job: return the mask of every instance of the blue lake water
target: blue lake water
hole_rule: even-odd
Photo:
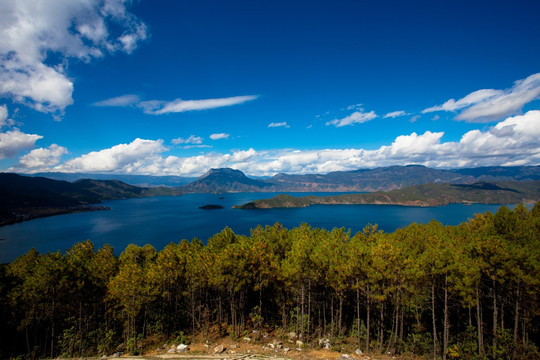
[[[251,229],[259,225],[272,225],[277,221],[288,228],[296,227],[304,221],[312,226],[325,228],[344,227],[352,230],[352,234],[362,230],[367,223],[378,224],[379,228],[389,233],[413,222],[426,223],[433,219],[449,225],[456,225],[470,218],[476,213],[489,211],[496,212],[500,205],[486,205],[474,204],[470,206],[457,205],[429,208],[377,205],[318,205],[305,208],[246,210],[232,209],[233,205],[241,204],[258,199],[272,197],[277,193],[233,193],[220,195],[210,194],[191,194],[178,197],[161,197],[108,201],[102,205],[109,206],[111,210],[64,215],[37,219],[0,228],[0,263],[8,262],[25,253],[33,247],[40,252],[67,250],[75,243],[89,239],[98,247],[108,244],[112,245],[118,255],[129,243],[141,245],[150,244],[160,250],[169,243],[197,237],[205,243],[209,237],[229,226],[235,233],[249,235]],[[221,204],[225,209],[215,210],[204,210],[197,208],[206,204]],[[310,195],[305,193],[290,193],[295,196]]]

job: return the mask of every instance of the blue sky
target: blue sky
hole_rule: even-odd
[[[267,176],[279,173],[318,173],[393,165],[420,164],[433,167],[449,168],[497,165],[540,165],[540,1],[227,1],[17,0],[0,4],[0,171],[31,173],[47,171],[197,176],[211,168],[232,167],[251,175]]]

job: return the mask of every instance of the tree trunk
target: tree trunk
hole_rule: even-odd
[[[497,351],[497,333],[498,317],[498,313],[497,296],[496,281],[494,280],[492,281],[493,285],[493,329],[492,333],[493,337],[493,358],[496,359]]]
[[[367,306],[366,313],[367,311],[366,322],[366,352],[370,352],[370,315],[371,297],[369,285],[366,286],[367,292],[366,290],[367,296]]]
[[[519,317],[519,311],[520,291],[520,285],[518,281],[518,284],[515,304],[514,325],[514,336],[513,334],[515,347],[514,349],[513,358],[515,359],[516,355],[516,351],[518,340]]]
[[[361,345],[360,323],[360,290],[358,280],[357,282],[357,287],[356,291],[357,299],[356,303],[357,321],[357,330],[358,334],[357,338],[358,344],[358,349],[360,349]]]
[[[478,285],[476,289],[477,305],[477,321],[478,343],[478,350],[479,354],[484,354],[483,333],[482,316],[481,301],[479,289]]]
[[[445,274],[445,279],[444,300],[444,320],[443,341],[443,360],[447,360],[446,359],[448,344],[448,276],[449,275]]]
[[[435,360],[437,356],[437,337],[436,324],[435,303],[435,283],[433,279],[432,286],[432,316],[433,336],[433,354]]]

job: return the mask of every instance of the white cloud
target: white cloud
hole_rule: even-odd
[[[35,172],[48,169],[49,167],[57,165],[60,162],[61,156],[68,153],[67,148],[53,144],[46,148],[41,148],[32,150],[31,152],[21,157],[19,161],[19,167],[27,169],[31,169]]]
[[[402,110],[399,111],[394,111],[386,114],[383,118],[393,118],[402,116],[411,115]]]
[[[131,94],[129,94],[100,101],[93,104],[94,106],[103,107],[122,107],[133,106],[138,103],[140,102],[140,100],[139,96]]]
[[[0,128],[4,126],[8,125],[8,111],[6,105],[2,105],[1,107],[0,105]]]
[[[120,144],[107,149],[92,152],[70,160],[54,169],[58,171],[71,172],[113,172],[136,173],[147,166],[149,162],[151,163],[160,159],[159,154],[167,150],[163,145],[163,140],[146,140],[138,138],[128,144]]]
[[[119,0],[52,0],[48,1],[19,0],[15,1],[3,1],[0,10],[0,96],[7,96],[18,102],[42,112],[57,114],[61,114],[67,106],[73,103],[73,80],[68,77],[66,70],[67,60],[71,58],[86,61],[103,56],[107,52],[123,51],[129,53],[134,50],[139,42],[147,37],[146,26],[126,10],[125,1]]]
[[[409,121],[412,123],[416,122],[420,117],[420,115],[416,115],[412,117],[411,117]]]
[[[224,133],[214,133],[216,134],[212,134],[208,137],[213,140],[225,139],[229,138],[230,134]]]
[[[326,123],[326,125],[333,125],[337,127],[340,127],[362,123],[375,119],[377,116],[373,110],[368,113],[361,111],[357,111],[346,117],[341,119],[335,119]]]
[[[278,127],[283,127],[290,128],[290,126],[286,123],[288,122],[273,122],[269,124],[268,125],[269,128]]]
[[[363,104],[355,104],[347,106],[346,110],[353,110],[358,109],[362,110],[362,108]],[[343,108],[342,110],[344,110]]]
[[[202,144],[203,142],[203,138],[193,135],[191,135],[187,138],[176,138],[172,140],[171,139],[171,143],[175,145],[184,144]]]
[[[33,134],[27,134],[22,132],[18,129],[14,129],[0,134],[0,159],[3,159],[7,157],[12,157],[23,151],[27,150],[35,146],[35,142],[44,137],[39,135]]]
[[[457,120],[463,120],[469,122],[487,122],[499,120],[511,115],[521,112],[524,105],[532,101],[540,98],[540,73],[536,73],[524,79],[516,81],[510,89],[503,90],[487,89],[478,90],[471,93],[459,100],[451,99],[441,105],[430,107],[422,111],[424,113],[439,111],[462,111],[454,118]]]
[[[359,148],[306,150],[284,149],[257,151],[253,149],[222,153],[212,152],[190,157],[164,156],[168,149],[164,147],[162,140],[149,140],[137,139],[128,144],[117,145],[110,148],[86,154],[56,166],[52,165],[51,170],[56,171],[85,172],[105,172],[162,175],[198,176],[212,168],[229,167],[241,170],[250,175],[273,175],[280,172],[293,173],[325,173],[333,171],[343,171],[401,164],[419,164],[431,167],[452,168],[503,165],[540,165],[540,110],[534,110],[522,115],[510,117],[485,130],[470,130],[457,141],[443,142],[444,133],[427,131],[422,134],[413,133],[396,137],[393,142],[375,149],[365,149]],[[47,149],[38,149],[23,157],[30,164],[38,166],[40,162],[53,164],[64,152],[61,147],[55,148],[51,146]],[[32,146],[42,136],[19,133],[10,137],[26,139],[26,145],[16,148],[12,145],[9,157]],[[0,134],[0,154],[6,155],[4,139],[5,134]]]
[[[239,96],[224,98],[193,100],[186,100],[178,99],[168,102],[157,100],[153,100],[140,102],[139,106],[148,114],[159,115],[169,113],[176,113],[190,111],[198,111],[223,107],[226,107],[240,104],[257,99],[258,96],[251,95],[247,96]]]

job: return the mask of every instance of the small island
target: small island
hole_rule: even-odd
[[[224,207],[220,205],[211,204],[207,204],[207,205],[200,206],[199,209],[208,210],[210,210],[223,209]]]

